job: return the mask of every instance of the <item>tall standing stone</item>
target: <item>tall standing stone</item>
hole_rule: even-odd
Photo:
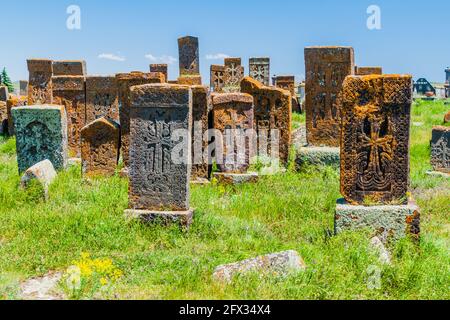
[[[86,76],[87,73],[86,68],[86,62],[82,60],[65,60],[61,61],[54,61],[53,64],[53,75],[56,76]]]
[[[193,213],[189,205],[189,192],[191,149],[192,111],[192,92],[188,86],[183,86],[166,84],[139,85],[131,88],[131,126],[129,204],[130,210],[125,211],[127,215],[147,220],[161,219],[165,221],[176,221],[188,226],[191,222]]]
[[[90,123],[97,119],[104,117],[119,122],[119,108],[117,88],[117,82],[115,76],[86,76],[86,123]]]
[[[431,148],[431,163],[435,171],[450,174],[450,127],[442,126],[433,127],[432,133]]]
[[[5,102],[9,99],[9,95],[8,88],[5,86],[0,86],[0,101]]]
[[[355,75],[381,75],[383,74],[382,67],[361,67],[355,66]]]
[[[211,65],[210,70],[210,86],[213,92],[219,92],[219,93],[223,91],[224,84],[225,66],[219,65]]]
[[[49,104],[53,103],[53,87],[52,83],[53,67],[51,60],[31,59],[27,61],[29,74],[28,97],[28,105],[34,105]]]
[[[225,58],[225,63],[224,84],[223,91],[228,93],[239,92],[240,88],[240,84],[244,76],[244,68],[241,64],[241,58]]]
[[[53,84],[53,97],[55,104],[62,105],[65,107],[67,115],[68,138],[69,150],[69,156],[78,158],[80,155],[80,146],[81,142],[80,133],[81,129],[85,126],[86,121],[85,90],[85,80],[84,76],[55,76],[52,78]]]
[[[203,179],[208,179],[208,162],[203,160],[203,156],[208,146],[207,141],[204,141],[204,134],[208,129],[209,124],[208,117],[209,110],[208,109],[208,88],[205,86],[191,86],[192,94],[192,118],[193,122],[192,129],[192,157],[193,155],[191,178],[192,181],[200,181]]]
[[[307,140],[311,146],[321,146],[338,147],[340,138],[340,110],[338,98],[340,92],[342,88],[342,84],[346,76],[354,74],[354,50],[350,47],[307,47],[305,50],[306,74],[306,106],[305,104],[306,116]]]
[[[412,76],[385,75],[387,76],[375,75],[371,76],[350,76],[345,79],[343,91],[342,119],[341,162],[341,193],[350,204],[364,204],[365,202],[385,204],[390,203],[404,203],[407,199],[407,195],[409,184],[409,141],[410,115],[412,99]]]
[[[131,94],[130,87],[138,85],[157,83],[164,83],[164,76],[160,73],[153,73],[131,72],[132,73],[118,74],[116,76],[118,89],[119,107],[119,111],[121,130],[121,153],[125,167],[128,168],[129,164],[129,150],[130,120]]]
[[[199,51],[199,43],[198,38],[190,36],[186,36],[188,37],[178,38],[179,56],[179,67],[180,77],[185,76],[194,76],[200,74]]]
[[[263,58],[250,58],[249,63],[249,76],[256,80],[267,86],[271,85],[270,84],[270,58],[266,57],[261,57]]]
[[[50,160],[56,170],[65,168],[67,161],[67,122],[65,109],[63,106],[49,105],[41,105],[37,106],[32,106],[16,107],[12,109],[16,138],[16,144],[19,173],[23,172],[34,165],[46,159]]]
[[[102,176],[111,176],[115,174],[115,172],[119,158],[120,134],[120,129],[118,124],[111,120],[104,118],[99,118],[90,123],[81,130],[81,149],[82,171],[83,176],[89,177]]]
[[[168,65],[166,64],[150,64],[150,72],[159,72],[163,74],[164,74],[165,80],[164,82],[167,82],[168,80]]]
[[[250,129],[254,129],[254,112],[253,97],[245,93],[224,93],[222,94],[212,94],[213,116],[214,128],[222,133],[223,152],[222,153],[223,159],[218,161],[218,166],[220,171],[226,173],[245,173],[249,167],[250,163],[250,142],[246,139],[243,150],[237,142],[237,136],[244,136],[244,131]],[[218,148],[216,155],[221,151]]]
[[[271,140],[272,134],[278,138],[278,150],[281,164],[286,165],[289,159],[289,155],[291,143],[291,129],[292,113],[291,96],[289,92],[285,90],[277,88],[265,86],[250,77],[245,77],[241,83],[241,92],[251,94],[254,100],[254,127],[258,135],[260,141],[261,137],[265,137],[269,143],[268,147],[271,147]]]

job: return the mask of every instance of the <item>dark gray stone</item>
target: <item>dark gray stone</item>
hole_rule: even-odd
[[[433,128],[432,132],[431,149],[431,163],[435,171],[450,174],[450,127],[438,126]]]
[[[249,75],[254,79],[262,83],[267,86],[271,85],[270,84],[270,58],[266,57],[261,57],[263,58],[250,58],[249,63]]]

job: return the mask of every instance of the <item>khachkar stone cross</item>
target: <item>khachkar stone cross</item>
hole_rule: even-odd
[[[168,80],[168,65],[166,64],[150,64],[150,72],[159,72],[163,74],[165,78],[165,81],[163,82],[167,82]]]
[[[188,86],[164,84],[152,84],[131,87],[131,113],[129,175],[130,180],[129,189],[129,210],[126,211],[126,215],[148,221],[160,220],[164,222],[177,222],[188,227],[192,221],[193,212],[189,205],[189,186],[191,167],[192,93]]]
[[[348,228],[370,227],[385,238],[390,237],[396,239],[403,237],[408,233],[418,236],[419,232],[419,208],[408,198],[409,176],[409,139],[410,117],[412,98],[412,77],[408,75],[372,75],[368,76],[348,76],[343,85],[341,113],[342,125],[341,154],[341,193],[346,201],[338,204],[336,216],[336,227],[338,232]]]
[[[40,59],[31,59],[27,61],[29,74],[28,95],[28,105],[35,105],[52,104],[53,102],[52,89],[52,83],[53,69],[52,60]]]
[[[180,75],[178,79],[178,84],[191,85],[201,85],[202,83],[200,74],[199,55],[199,42],[198,38],[190,36],[186,36],[178,39],[179,55],[179,65]]]
[[[250,58],[249,61],[249,76],[256,80],[267,86],[271,85],[270,84],[270,58],[266,57],[261,57],[263,58]]]
[[[267,149],[271,149],[271,143],[277,143],[278,150],[280,163],[284,165],[288,164],[291,142],[292,99],[288,91],[278,88],[265,86],[258,81],[250,77],[245,77],[241,83],[241,92],[251,94],[254,100],[254,126],[259,138],[259,147],[261,144],[261,138],[264,132],[268,143],[265,156],[271,155]],[[277,141],[272,141],[271,138],[274,130],[278,130]],[[258,155],[260,150],[258,146]]]
[[[121,153],[125,169],[124,173],[125,175],[129,164],[129,145],[130,123],[130,110],[131,106],[130,89],[132,86],[156,83],[164,83],[164,76],[160,73],[153,73],[131,72],[132,73],[117,74],[116,77],[118,91],[120,124],[121,128]]]
[[[66,110],[68,125],[67,123],[68,131],[69,155],[71,157],[79,158],[81,150],[80,145],[80,131],[86,125],[85,86],[85,76],[52,76],[53,88],[53,99],[56,104],[64,106]]]
[[[64,106],[50,105],[41,105],[37,106],[32,106],[14,107],[11,112],[13,116],[16,138],[17,157],[18,161],[19,174],[36,164],[47,159],[51,162],[56,170],[65,169],[67,162],[67,151],[68,147],[67,136],[67,123],[66,112]]]
[[[87,72],[86,66],[86,62],[83,60],[64,60],[60,61],[53,61],[53,76],[86,76]]]
[[[439,173],[443,173],[444,176],[450,176],[450,127],[444,126],[437,126],[433,128],[432,132],[431,149],[431,163],[433,168],[435,172]]]
[[[104,117],[119,122],[119,108],[117,88],[117,82],[115,76],[86,76],[86,123],[88,124],[98,119]]]
[[[338,147],[340,136],[340,110],[338,98],[340,92],[342,88],[342,84],[346,76],[354,74],[354,50],[350,47],[306,47],[305,52],[306,74],[306,117],[307,139],[309,145],[314,146],[321,146]]]
[[[120,128],[117,123],[109,119],[102,117],[90,123],[81,130],[81,148],[82,174],[84,177],[109,176],[114,176],[119,158],[120,132]]]
[[[225,65],[224,82],[223,91],[229,93],[236,92],[240,92],[240,83],[244,77],[244,68],[241,64],[241,58],[225,58]]]
[[[213,92],[222,92],[224,85],[225,77],[224,79],[225,71],[225,66],[219,65],[211,65],[210,70],[210,86]]]

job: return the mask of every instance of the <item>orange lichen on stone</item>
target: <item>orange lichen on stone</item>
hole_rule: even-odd
[[[178,78],[177,83],[177,84],[184,85],[194,86],[195,85],[202,85],[202,79],[200,75],[192,75],[190,76],[182,76]]]
[[[6,105],[7,112],[8,126],[8,133],[10,136],[14,135],[14,126],[12,114],[11,109],[15,107],[23,106],[27,105],[28,99],[28,97],[24,96],[22,96],[18,97],[13,95],[7,100]]]
[[[28,105],[38,105],[49,104],[53,103],[52,89],[52,83],[53,69],[52,60],[44,59],[31,59],[27,61],[29,74],[28,95]]]

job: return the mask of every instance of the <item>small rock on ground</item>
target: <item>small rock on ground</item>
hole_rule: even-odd
[[[59,281],[61,280],[63,274],[59,272],[53,272],[46,275],[42,277],[30,279],[21,284],[20,293],[20,298],[24,300],[61,300],[65,299],[64,294],[58,290],[57,286]]]

